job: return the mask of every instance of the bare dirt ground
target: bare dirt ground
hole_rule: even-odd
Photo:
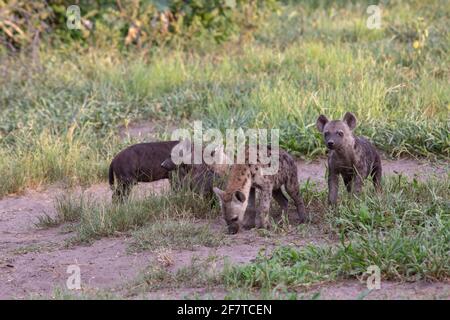
[[[64,288],[68,277],[67,266],[74,264],[80,266],[83,290],[100,289],[121,292],[120,287],[135,278],[137,274],[157,258],[154,252],[148,250],[140,253],[132,253],[127,249],[131,239],[125,236],[101,239],[88,246],[65,246],[65,240],[74,235],[64,226],[41,230],[34,225],[42,214],[55,215],[54,198],[64,190],[56,186],[51,186],[44,190],[27,190],[24,194],[8,196],[0,200],[0,299],[25,299],[38,296],[50,297],[56,288]],[[172,263],[170,267],[173,270],[189,264],[194,256],[204,258],[209,256],[226,257],[233,263],[246,263],[252,260],[263,247],[269,250],[280,244],[290,244],[302,246],[308,243],[320,244],[332,241],[315,226],[311,225],[304,233],[293,235],[281,235],[276,238],[263,236],[254,230],[246,231],[234,236],[225,244],[217,248],[197,247],[192,250],[175,250],[171,252]],[[374,291],[364,297],[368,299],[450,299],[450,283],[399,283],[383,282],[381,290]],[[409,159],[395,161],[383,161],[385,175],[401,174],[410,178],[425,179],[431,176],[449,175],[449,163],[432,164]],[[356,299],[365,293],[365,285],[356,280],[348,281],[310,288],[303,293],[306,298],[320,291],[320,298],[329,299]],[[160,299],[184,298],[188,297],[223,298],[226,293],[223,289],[188,288],[173,290],[160,290],[146,294],[145,298]],[[310,162],[298,161],[299,178],[302,183],[308,179],[323,187],[325,181],[325,159]],[[150,191],[164,192],[168,185],[168,181],[159,181],[151,184],[141,184],[134,188],[133,192],[137,197]],[[84,191],[92,196],[109,201],[111,194],[109,187],[106,183],[92,186]],[[222,223],[219,218],[214,225],[218,232],[223,232]]]

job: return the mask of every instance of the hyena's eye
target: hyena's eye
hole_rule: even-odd
[[[323,133],[325,134],[323,135],[328,136],[329,135],[329,131],[327,131]]]
[[[343,131],[338,131],[338,133],[337,131],[338,135],[342,137],[344,135]]]

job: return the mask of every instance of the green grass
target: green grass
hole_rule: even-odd
[[[83,193],[79,195],[68,193],[61,196],[55,201],[55,208],[57,213],[55,217],[46,214],[40,217],[37,226],[42,227],[52,227],[66,223],[72,223],[76,234],[75,238],[71,239],[70,243],[90,242],[103,237],[126,234],[139,229],[134,235],[134,249],[152,248],[156,246],[175,246],[180,245],[190,247],[196,244],[202,244],[212,246],[218,245],[222,238],[210,231],[208,227],[194,223],[195,219],[210,219],[219,215],[214,199],[204,197],[185,188],[171,190],[161,195],[151,194],[141,198],[131,198],[122,204],[114,204],[109,201],[93,199]]]
[[[136,251],[147,250],[154,250],[160,248],[169,248],[179,250],[185,249],[192,250],[196,246],[217,247],[226,244],[225,233],[220,231],[219,232],[212,230],[210,226],[203,224],[205,222],[184,220],[173,220],[169,219],[152,223],[145,227],[140,229],[133,233],[133,241],[131,248]]]
[[[57,287],[52,292],[50,295],[43,295],[31,294],[28,298],[28,300],[117,300],[123,298],[114,293],[109,291],[97,289],[83,289],[80,291],[69,290],[65,288]]]
[[[139,120],[182,123],[202,120],[205,126],[223,129],[234,127],[281,128],[281,145],[293,153],[311,158],[324,153],[324,148],[319,134],[314,127],[315,120],[321,112],[332,118],[340,118],[346,110],[356,113],[359,123],[357,133],[370,137],[380,149],[393,156],[409,155],[448,159],[450,155],[450,98],[448,66],[450,62],[448,24],[450,14],[444,0],[424,3],[419,1],[386,3],[383,7],[382,28],[376,31],[365,28],[366,4],[358,4],[309,1],[298,4],[282,5],[279,14],[274,14],[254,35],[254,40],[239,44],[229,43],[187,50],[177,47],[155,48],[151,53],[123,52],[113,49],[71,47],[50,47],[44,43],[40,55],[40,66],[31,65],[26,56],[0,57],[3,66],[0,97],[0,195],[21,191],[27,187],[63,180],[76,184],[89,184],[105,178],[107,166],[114,153],[130,142],[118,140],[118,127]],[[420,50],[411,46],[426,30],[429,36],[421,40]]]
[[[136,295],[151,291],[165,289],[190,288],[211,288],[220,284],[220,270],[214,268],[217,257],[213,256],[210,256],[203,260],[195,256],[194,256],[189,264],[171,272],[168,268],[155,263],[150,264],[127,288],[130,295]]]
[[[257,290],[259,291],[244,289],[234,289],[236,290],[231,290],[225,295],[224,299],[227,300],[315,300],[320,299],[320,294],[318,293],[307,295],[298,294],[298,293],[286,290],[280,290],[276,289],[270,290]]]
[[[95,201],[92,199],[83,195],[80,196],[73,193],[68,192],[60,195],[56,197],[54,203],[56,212],[56,216],[46,214],[39,216],[37,221],[36,226],[40,228],[48,228],[57,226],[66,223],[71,223],[80,221],[82,214],[87,211],[91,210],[95,205]]]

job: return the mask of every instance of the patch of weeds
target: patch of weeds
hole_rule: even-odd
[[[304,294],[300,294],[294,291],[290,291],[285,289],[275,288],[270,290],[261,289],[257,290],[251,289],[235,289],[230,291],[225,295],[224,299],[227,300],[316,300],[320,298],[320,293]]]
[[[202,223],[188,220],[163,220],[152,223],[145,227],[133,232],[133,242],[130,248],[135,251],[152,250],[159,248],[185,249],[192,250],[196,246],[216,247],[225,243],[226,238],[224,233],[211,230],[210,226],[206,225]]]
[[[80,219],[83,213],[89,210],[94,206],[94,202],[91,198],[87,197],[83,194],[78,196],[68,192],[63,194],[56,197],[55,202],[56,216],[52,216],[48,214],[43,215],[38,217],[38,221],[35,225],[40,228],[48,228],[58,226],[62,224],[67,223],[79,222]]]
[[[55,207],[57,211],[56,218],[45,215],[39,218],[38,226],[43,227],[55,226],[65,222],[72,222],[77,235],[69,240],[69,244],[88,243],[96,239],[103,237],[118,235],[136,230],[144,225],[179,219],[185,221],[201,218],[214,218],[217,214],[217,209],[211,205],[211,200],[189,190],[176,190],[161,195],[153,194],[148,195],[144,198],[135,199],[131,198],[121,204],[113,204],[109,202],[95,201],[83,196],[64,195],[58,198]],[[206,229],[194,228],[195,235],[192,241],[200,241],[213,246],[216,242]],[[176,224],[161,226],[154,226],[155,230],[161,233],[168,232],[174,233],[177,228]],[[186,235],[189,228],[186,223],[180,222],[178,226],[180,231],[184,230]]]
[[[32,300],[117,300],[122,298],[110,291],[93,289],[70,290],[63,288],[58,287],[53,290],[50,296],[44,295],[40,295],[34,294],[30,295],[29,299]]]
[[[307,286],[317,282],[334,279],[336,275],[325,272],[324,268],[325,266],[320,259],[325,253],[319,254],[316,256],[306,249],[300,250],[282,246],[277,248],[268,258],[265,253],[260,253],[255,260],[256,261],[246,265],[229,266],[224,268],[223,279],[225,285],[229,288],[249,288],[256,287],[268,290],[274,287],[280,286],[293,288],[303,286]],[[313,250],[315,250],[314,246],[309,248]]]
[[[47,214],[42,215],[37,218],[39,220],[35,223],[35,227],[44,229],[45,228],[51,228],[60,225],[60,221],[56,218],[58,217],[54,217],[46,213]]]
[[[441,180],[431,180],[424,182],[415,179],[409,180],[403,176],[385,178],[383,185],[384,191],[382,195],[376,195],[370,185],[356,198],[352,197],[342,197],[336,210],[329,210],[326,215],[326,221],[338,234],[342,233],[349,236],[357,234],[377,233],[381,235],[388,233],[392,230],[401,230],[405,236],[413,236],[437,220],[444,222],[450,220],[450,203],[448,199],[449,185],[449,180],[445,178]]]
[[[33,245],[28,245],[17,248],[14,249],[10,251],[11,254],[18,255],[22,255],[30,253],[38,253],[46,251],[50,251],[58,246],[55,244],[41,244],[39,245],[35,244],[31,244]]]
[[[217,269],[217,257],[211,256],[204,260],[200,260],[199,258],[194,256],[191,260],[191,263],[174,271],[170,271],[168,268],[156,263],[151,264],[148,268],[141,273],[136,280],[131,283],[128,289],[130,295],[137,295],[142,293],[164,289],[174,289],[183,287],[192,288],[209,288],[220,284],[220,273]]]

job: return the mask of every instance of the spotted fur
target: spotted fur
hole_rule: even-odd
[[[224,191],[214,187],[214,191],[220,200],[222,212],[230,233],[237,233],[244,221],[247,207],[256,207],[254,193],[252,194],[253,187],[260,190],[259,208],[255,214],[255,226],[265,228],[269,227],[269,215],[270,203],[272,196],[280,203],[285,203],[281,206],[284,212],[287,208],[287,201],[283,201],[284,195],[281,190],[283,186],[296,205],[298,215],[300,222],[304,222],[306,214],[304,204],[301,196],[299,192],[299,187],[297,175],[297,168],[294,160],[285,150],[279,150],[279,168],[277,173],[272,175],[263,175],[261,169],[270,165],[268,164],[261,164],[258,159],[257,164],[249,164],[248,158],[249,150],[247,147],[245,164],[236,164],[232,165],[226,188]],[[268,157],[273,153],[269,146]]]

